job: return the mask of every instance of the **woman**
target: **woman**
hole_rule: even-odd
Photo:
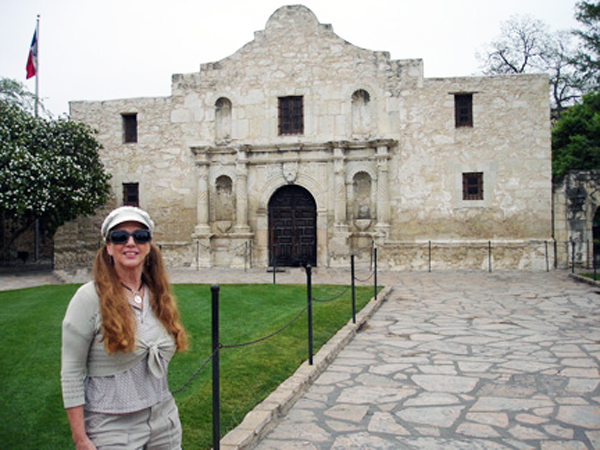
[[[151,242],[154,224],[147,212],[135,207],[123,206],[112,211],[103,222],[101,232],[105,244],[96,255],[93,268],[93,281],[82,286],[71,299],[63,323],[61,380],[64,402],[76,449],[181,449],[181,427],[175,402],[168,389],[167,376],[168,364],[174,353],[187,349],[186,334],[180,321],[174,298],[171,292],[162,258],[156,246]]]

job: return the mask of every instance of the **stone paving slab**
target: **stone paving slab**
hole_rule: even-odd
[[[274,411],[269,420],[278,422],[269,433],[260,435],[257,443],[241,445],[225,436],[221,449],[252,448],[257,450],[306,449],[523,449],[600,449],[600,287],[576,282],[563,272],[539,273],[425,273],[397,274],[389,297],[285,415]]]

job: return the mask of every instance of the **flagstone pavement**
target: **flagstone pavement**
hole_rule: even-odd
[[[600,288],[574,281],[564,272],[538,273],[403,273],[394,277],[393,288],[387,299],[273,429],[254,446],[255,450],[386,449],[518,449],[565,450],[600,449],[600,377],[598,372],[600,356]]]
[[[222,439],[220,449],[291,450],[420,449],[465,450],[469,449],[566,450],[600,449],[600,287],[575,281],[564,271],[548,272],[488,272],[380,273],[379,284],[390,287],[381,298],[371,302],[372,312],[331,355],[321,355],[327,345],[315,357],[324,366],[321,375],[300,381],[301,390],[278,401],[268,398],[250,413],[242,424]],[[228,283],[233,282],[272,282],[272,274],[254,270],[241,272],[211,269],[202,271],[182,270],[171,273],[172,282]],[[0,290],[61,281],[47,274],[20,277],[0,276]],[[320,269],[313,273],[313,283],[348,283],[346,272]],[[306,277],[300,269],[277,275],[277,283],[303,283]]]

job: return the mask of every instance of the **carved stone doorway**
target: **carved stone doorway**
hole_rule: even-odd
[[[269,221],[269,266],[302,266],[309,264],[314,267],[316,263],[316,234],[317,224],[316,203],[310,192],[300,186],[288,185],[277,190],[270,199],[268,207]]]

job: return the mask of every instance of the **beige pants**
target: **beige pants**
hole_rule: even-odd
[[[174,399],[170,398],[152,407],[130,414],[108,414],[85,411],[85,420],[86,432],[98,450],[111,450],[115,449],[140,450],[181,450],[181,443],[182,431],[177,408]]]

